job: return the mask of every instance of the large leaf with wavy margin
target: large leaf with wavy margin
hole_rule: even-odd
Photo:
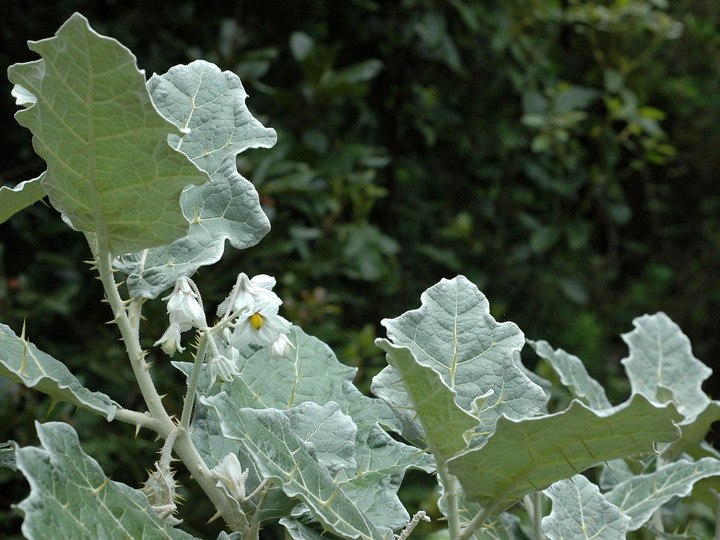
[[[157,109],[185,132],[180,136],[172,134],[167,138],[172,147],[187,155],[198,167],[209,174],[214,182],[199,186],[188,187],[182,194],[181,203],[185,215],[191,222],[189,234],[169,245],[123,256],[115,265],[129,277],[127,281],[131,296],[153,298],[174,284],[178,277],[192,275],[199,267],[217,262],[222,256],[226,239],[234,248],[243,249],[256,244],[270,229],[269,221],[260,207],[258,195],[252,184],[238,173],[235,161],[237,154],[249,148],[272,147],[276,141],[276,131],[265,127],[251,115],[245,103],[247,95],[237,75],[228,71],[222,72],[213,64],[200,60],[187,65],[177,65],[162,75],[154,75],[146,84]]]
[[[83,452],[74,429],[65,423],[53,422],[42,424],[36,422],[36,427],[42,447],[16,448],[16,465],[27,478],[31,488],[30,495],[18,505],[25,518],[22,527],[23,536],[30,539],[63,538],[129,538],[142,540],[161,539],[190,539],[194,537],[167,524],[155,514],[144,493],[109,479],[94,459]]]
[[[459,478],[467,500],[480,503],[498,513],[512,505],[525,495],[545,488],[556,481],[568,478],[596,464],[615,459],[636,458],[646,456],[654,451],[654,443],[675,441],[680,435],[676,424],[682,417],[672,404],[657,406],[638,393],[627,402],[612,409],[595,411],[575,399],[566,411],[535,418],[516,420],[502,417],[498,420],[495,432],[482,447],[467,451],[448,461],[449,470]]]
[[[498,323],[490,314],[488,301],[478,288],[462,275],[450,280],[444,279],[424,292],[421,297],[422,304],[419,309],[407,312],[395,319],[383,319],[382,324],[386,327],[388,338],[393,344],[409,348],[419,364],[431,367],[441,375],[446,385],[456,393],[455,402],[468,412],[479,404],[476,400],[482,396],[487,396],[477,414],[480,420],[479,435],[490,434],[498,417],[503,414],[511,418],[530,417],[545,410],[546,396],[542,389],[528,378],[514,361],[513,354],[524,346],[525,339],[519,328],[512,322]]]
[[[552,510],[550,514],[542,519],[542,531],[549,540],[563,540],[568,538],[602,540],[615,540],[624,538],[629,529],[631,519],[620,511],[618,507],[608,501],[600,492],[599,488],[582,475],[576,475],[571,478],[559,481],[543,491],[552,501]]]
[[[18,122],[32,131],[34,148],[49,166],[41,183],[52,205],[67,217],[75,229],[96,233],[106,244],[111,253],[118,254],[166,244],[186,234],[189,227],[179,205],[180,194],[187,184],[204,184],[210,177],[167,144],[167,134],[179,131],[155,109],[147,90],[143,73],[138,70],[132,53],[115,40],[97,34],[82,15],[76,13],[65,22],[54,37],[29,43],[29,48],[41,55],[41,60],[10,66],[8,74],[25,108],[16,114]]]
[[[0,375],[49,395],[54,402],[63,401],[103,416],[109,421],[114,418],[117,407],[108,396],[99,392],[93,392],[84,387],[62,362],[41,351],[23,336],[18,336],[6,325],[0,323]]]

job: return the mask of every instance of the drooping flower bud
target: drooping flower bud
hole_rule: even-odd
[[[182,353],[185,349],[181,345],[181,335],[180,326],[176,323],[171,323],[161,338],[154,343],[154,347],[160,345],[164,352],[169,356],[173,356],[176,351]]]
[[[181,332],[188,330],[192,327],[201,328],[207,327],[207,324],[199,293],[194,285],[189,278],[182,276],[176,280],[175,288],[171,294],[163,299],[168,301],[167,308],[171,324],[174,323],[178,324]]]
[[[224,486],[235,499],[241,502],[245,500],[245,484],[247,480],[249,472],[248,470],[243,470],[235,453],[229,453],[223,458],[222,462],[212,469],[212,471],[218,479],[218,486]]]
[[[273,359],[277,359],[286,358],[290,352],[291,347],[293,350],[295,347],[289,339],[286,334],[281,334],[277,339],[272,345],[270,350],[270,354]]]
[[[206,363],[210,380],[210,384],[214,384],[215,380],[218,379],[222,382],[230,382],[235,377],[239,376],[240,372],[238,368],[238,363],[240,354],[234,347],[227,346],[222,354],[212,354],[207,357]]]

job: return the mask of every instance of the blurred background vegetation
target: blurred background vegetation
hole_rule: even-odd
[[[172,3],[110,0],[0,1],[3,15],[0,50],[0,67],[37,58],[25,42],[51,36],[72,11],[81,11],[98,32],[114,37],[130,48],[148,75],[202,57],[238,74],[248,90],[250,111],[279,133],[279,143],[271,150],[250,150],[238,157],[239,170],[255,184],[274,228],[257,248],[231,252],[217,265],[196,276],[208,307],[224,298],[239,271],[276,275],[286,317],[327,342],[343,362],[360,368],[356,383],[364,390],[385,361],[372,341],[384,333],[379,320],[418,307],[420,293],[443,277],[465,274],[488,296],[495,318],[515,321],[530,339],[544,339],[583,358],[591,374],[606,383],[616,403],[628,393],[619,361],[627,352],[618,334],[632,330],[632,317],[663,310],[690,336],[696,356],[714,368],[720,351],[720,185],[720,4],[713,0],[509,0],[501,2],[466,0],[200,2],[177,0]],[[0,226],[0,320],[18,332],[26,319],[28,335],[41,349],[62,360],[92,389],[102,390],[124,405],[142,407],[113,328],[102,324],[110,318],[100,287],[83,261],[89,256],[83,237],[66,228],[53,210],[40,203]],[[158,445],[150,441],[132,442],[133,429],[52,404],[37,393],[13,386],[0,390],[0,439],[35,444],[34,418],[70,421],[79,432],[83,445],[114,479],[139,485]],[[15,106],[8,81],[0,95],[3,142],[0,181],[7,186],[38,175],[45,165],[33,154],[30,134],[14,122]],[[0,537],[17,536],[21,522],[9,506],[25,497],[28,485],[16,475],[0,469]],[[212,510],[194,501],[181,511],[188,531],[214,539],[219,524],[204,525]],[[181,378],[157,355],[158,380],[170,406],[179,407]],[[432,506],[418,475],[410,474],[402,493],[410,512]],[[147,347],[163,333],[164,304],[148,305]],[[705,388],[713,396],[720,394],[720,376]]]

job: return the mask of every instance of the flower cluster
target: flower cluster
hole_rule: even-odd
[[[240,374],[237,366],[240,355],[240,350],[250,345],[269,347],[270,355],[276,359],[286,357],[294,346],[287,336],[292,324],[277,313],[283,301],[272,290],[277,281],[264,273],[251,278],[241,272],[229,296],[218,307],[217,314],[220,320],[214,327],[208,329],[200,294],[195,284],[187,277],[178,278],[173,292],[166,298],[170,324],[164,334],[154,345],[161,346],[164,352],[171,356],[176,352],[184,352],[181,342],[181,333],[194,328],[207,333],[209,347],[205,360],[211,383],[218,379],[225,382]]]
[[[232,292],[218,308],[218,316],[224,319],[233,320],[233,330],[228,340],[229,344],[236,349],[241,349],[249,345],[271,346],[271,353],[275,357],[282,357],[287,355],[292,345],[286,335],[291,327],[291,323],[278,314],[282,301],[272,290],[276,282],[273,277],[261,274],[250,279],[245,273],[241,273]]]

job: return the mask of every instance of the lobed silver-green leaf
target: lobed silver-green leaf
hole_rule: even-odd
[[[275,144],[277,137],[274,129],[266,128],[251,115],[245,103],[247,95],[238,76],[200,59],[188,65],[177,65],[162,75],[155,75],[146,83],[154,104],[163,115],[181,129],[182,135],[170,134],[168,140],[170,145],[184,154],[202,170],[208,173],[213,181],[201,186],[190,186],[183,193],[180,200],[184,214],[191,224],[188,234],[168,245],[122,256],[116,262],[116,267],[128,275],[127,283],[131,297],[154,298],[173,285],[179,276],[192,276],[201,266],[213,264],[222,257],[226,240],[238,250],[257,244],[270,229],[270,224],[260,205],[258,194],[252,184],[238,173],[235,156],[249,148],[269,148]]]

